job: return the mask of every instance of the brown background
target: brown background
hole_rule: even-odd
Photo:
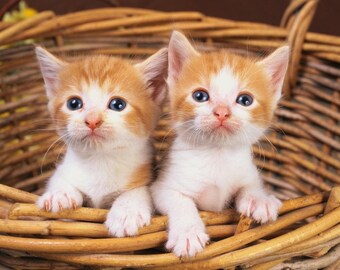
[[[52,10],[58,14],[63,14],[79,10],[109,6],[113,4],[121,6],[136,7],[168,11],[198,11],[207,15],[221,17],[236,20],[252,21],[261,22],[278,25],[285,9],[291,0],[173,0],[169,1],[163,0],[25,0],[29,5],[39,10]],[[340,0],[320,0],[318,9],[310,29],[311,31],[316,32],[330,34],[340,36]],[[9,0],[0,0],[0,7],[4,5]]]

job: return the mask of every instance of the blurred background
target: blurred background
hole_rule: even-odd
[[[205,0],[173,0],[169,1],[161,0],[26,0],[27,4],[31,7],[39,11],[48,10],[52,10],[57,14],[63,14],[81,10],[111,6],[134,7],[167,11],[198,11],[210,16],[214,16],[233,20],[252,21],[278,25],[285,9],[291,0],[213,0],[209,1]],[[318,9],[310,28],[310,32],[316,32],[340,36],[340,0],[320,0]],[[11,3],[11,0],[0,0],[0,9]]]

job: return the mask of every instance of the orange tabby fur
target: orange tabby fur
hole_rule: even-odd
[[[69,64],[59,73],[60,83],[59,87],[61,90],[57,96],[52,100],[51,111],[53,118],[57,121],[60,128],[64,128],[67,121],[67,115],[61,109],[67,99],[71,96],[81,95],[88,87],[83,88],[83,84],[89,85],[94,82],[98,82],[99,90],[107,93],[114,97],[115,95],[120,96],[121,93],[115,89],[120,86],[124,88],[124,95],[134,109],[131,113],[125,116],[125,120],[130,128],[132,132],[144,136],[150,133],[150,131],[155,123],[157,116],[153,113],[156,105],[154,104],[145,90],[146,86],[142,76],[136,69],[123,59],[114,58],[101,55],[83,59]]]
[[[250,93],[255,96],[257,101],[260,105],[251,110],[252,121],[265,127],[270,123],[273,115],[273,109],[276,104],[273,99],[268,98],[269,88],[271,84],[269,76],[265,73],[263,68],[258,65],[254,60],[229,53],[226,51],[221,51],[217,52],[212,52],[189,58],[185,63],[178,79],[178,83],[170,93],[171,106],[174,120],[188,120],[193,118],[196,114],[194,111],[195,107],[188,103],[186,98],[190,92],[196,91],[195,85],[200,86],[204,86],[207,90],[212,76],[216,75],[224,66],[231,66],[236,77],[245,84],[243,89],[251,89]]]

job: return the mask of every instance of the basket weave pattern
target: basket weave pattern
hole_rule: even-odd
[[[0,264],[17,269],[78,269],[88,265],[101,267],[169,269],[232,269],[237,266],[247,269],[281,269],[288,266],[294,269],[340,268],[340,186],[340,141],[339,114],[340,98],[340,38],[307,32],[317,6],[317,0],[293,0],[284,13],[280,27],[251,22],[241,22],[209,17],[196,12],[177,12],[167,13],[148,10],[125,8],[110,8],[85,11],[56,17],[52,11],[43,12],[32,18],[16,23],[0,23],[0,63]],[[261,170],[267,188],[284,202],[278,221],[265,225],[254,224],[250,219],[241,217],[231,208],[220,213],[200,212],[212,241],[205,250],[193,259],[180,259],[162,249],[167,237],[166,228],[167,218],[162,216],[154,217],[151,225],[141,229],[139,236],[131,238],[109,238],[103,224],[108,210],[100,209],[82,208],[55,213],[48,213],[37,209],[34,204],[38,195],[43,192],[45,182],[52,174],[57,160],[61,158],[65,147],[58,141],[47,109],[42,80],[32,45],[25,44],[24,40],[32,39],[58,55],[70,60],[85,54],[106,54],[127,57],[137,60],[144,58],[167,45],[170,32],[174,29],[184,31],[192,39],[199,50],[214,50],[226,48],[238,54],[260,56],[288,42],[292,50],[289,70],[285,80],[284,97],[277,112],[273,129],[260,144],[255,145],[253,149],[256,163]],[[160,121],[154,136],[158,160],[168,147],[172,135],[165,105],[164,116]]]

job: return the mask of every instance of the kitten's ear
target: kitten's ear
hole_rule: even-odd
[[[199,55],[199,54],[190,43],[188,39],[181,33],[177,31],[173,31],[169,43],[169,51],[168,55],[169,59],[169,71],[168,80],[169,86],[177,81],[177,78],[181,71],[184,63],[188,57]]]
[[[270,77],[274,93],[273,93],[276,100],[277,102],[281,96],[281,93],[284,80],[288,65],[289,61],[289,56],[290,50],[289,46],[282,46],[274,51],[274,52],[267,57],[261,61],[259,63],[264,66],[267,72],[267,73]]]
[[[150,95],[156,104],[160,105],[164,99],[166,95],[166,80],[168,69],[168,48],[163,48],[148,58],[144,61],[135,65],[135,67],[139,69],[147,82],[149,91],[151,91]]]
[[[44,80],[46,92],[48,97],[50,98],[54,96],[56,91],[58,88],[58,79],[59,73],[67,64],[54,56],[46,50],[39,46],[35,48],[35,52],[39,63],[41,72]]]

